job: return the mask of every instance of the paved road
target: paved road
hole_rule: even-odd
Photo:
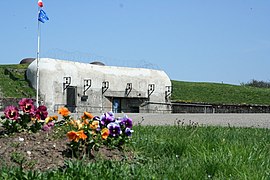
[[[270,128],[270,114],[166,114],[131,114],[127,113],[128,117],[132,118],[135,124],[141,123],[143,125],[173,125],[178,123],[176,122],[180,122],[180,123],[184,122],[186,125],[190,123],[197,123],[200,125],[226,126],[245,127],[253,127],[266,128]],[[116,114],[117,117],[123,115],[119,114]]]
[[[126,115],[133,119],[134,124],[137,125],[140,123],[143,125],[173,125],[178,123],[184,123],[186,126],[190,123],[197,123],[200,125],[226,126],[245,127],[253,127],[266,128],[270,128],[270,113],[260,114],[162,114],[142,113],[127,113]],[[74,114],[71,116],[79,117],[83,114]],[[121,117],[125,114],[115,114],[116,117]],[[3,115],[3,112],[0,112],[0,116]],[[93,115],[101,115],[96,113]]]

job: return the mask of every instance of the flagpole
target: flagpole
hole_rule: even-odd
[[[38,19],[38,37],[37,42],[38,40],[37,45],[38,43],[37,48],[37,59],[36,63],[37,67],[36,72],[36,106],[39,107],[39,68],[40,52],[40,22]],[[38,9],[38,14],[40,10],[40,6]]]

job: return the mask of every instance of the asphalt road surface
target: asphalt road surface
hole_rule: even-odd
[[[187,125],[197,123],[202,126],[215,126],[248,127],[270,128],[270,114],[154,114],[142,113],[144,114],[139,113],[137,114],[127,113],[126,115],[131,118],[132,118],[135,125],[140,123],[142,125],[173,125],[182,124]],[[124,114],[116,114],[116,117],[120,117]]]

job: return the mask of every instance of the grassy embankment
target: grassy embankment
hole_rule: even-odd
[[[172,81],[173,91],[172,96],[172,100],[179,102],[187,102],[191,103],[193,102],[221,104],[249,104],[266,105],[270,105],[270,88],[258,88],[247,86],[234,85],[217,83],[190,82],[176,81]]]
[[[7,98],[11,97],[14,98],[18,98],[29,97],[27,98],[35,97],[35,90],[30,87],[28,82],[25,79],[25,73],[26,69],[28,66],[28,64],[25,64],[21,65],[0,65],[0,90],[2,94],[3,97]]]

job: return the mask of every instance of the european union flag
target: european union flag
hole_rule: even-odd
[[[45,11],[43,11],[42,9],[39,11],[38,20],[43,23],[48,20],[49,20],[48,16],[46,15]]]

